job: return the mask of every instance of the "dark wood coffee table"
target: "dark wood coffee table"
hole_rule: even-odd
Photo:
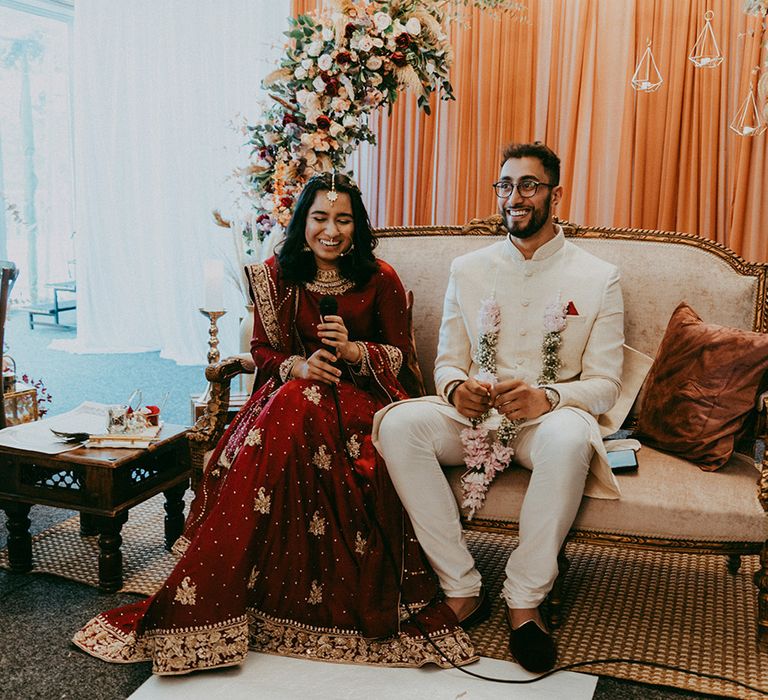
[[[56,455],[50,455],[0,446],[0,508],[6,512],[8,523],[8,553],[10,569],[15,572],[26,572],[32,570],[32,554],[29,512],[33,503],[76,510],[80,512],[81,535],[99,535],[99,586],[106,592],[117,591],[122,585],[121,528],[127,519],[130,508],[161,492],[165,493],[165,542],[168,550],[183,531],[184,507],[183,496],[188,486],[191,469],[185,426],[164,425],[159,436],[160,440],[147,449],[105,448],[81,448]]]

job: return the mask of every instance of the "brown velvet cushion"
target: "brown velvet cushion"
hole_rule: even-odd
[[[761,379],[768,366],[768,335],[704,323],[687,303],[682,302],[673,313],[648,376],[639,418],[639,432],[643,440],[662,450],[679,455],[696,463],[704,470],[711,471],[723,466],[733,452],[735,438],[754,405]]]

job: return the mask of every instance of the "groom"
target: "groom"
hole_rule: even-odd
[[[485,618],[491,608],[463,535],[458,509],[441,467],[466,461],[460,433],[491,408],[520,427],[512,429],[513,462],[532,472],[519,517],[519,544],[508,559],[502,596],[506,602],[512,654],[525,669],[539,674],[554,667],[557,650],[538,610],[558,575],[557,555],[575,518],[583,494],[606,498],[618,498],[618,488],[608,465],[595,417],[609,410],[619,397],[623,354],[623,305],[617,269],[565,240],[561,227],[553,222],[553,209],[562,198],[559,158],[544,143],[512,144],[505,149],[498,181],[494,184],[499,210],[508,233],[506,239],[453,260],[446,296],[435,369],[437,396],[398,403],[380,412],[376,441],[396,489],[412,521],[417,536],[439,578],[448,603],[465,628]],[[478,311],[486,300],[495,300],[500,310],[495,377],[480,372],[483,358],[478,356]],[[551,330],[553,311],[561,329],[559,349],[544,345],[546,330]]]

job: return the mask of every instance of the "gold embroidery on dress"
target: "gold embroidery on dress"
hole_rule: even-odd
[[[306,600],[308,604],[312,605],[316,605],[321,604],[323,599],[322,592],[323,584],[319,584],[317,580],[313,580],[311,584],[311,590],[309,595]]]
[[[401,368],[403,360],[403,354],[400,349],[392,345],[382,344],[381,346],[384,350],[387,356],[389,364],[393,374],[397,375]]]
[[[178,602],[184,605],[194,606],[196,603],[196,585],[192,582],[191,578],[188,576],[182,580],[181,584],[177,587],[174,601]]]
[[[248,585],[247,583],[247,588],[251,590],[253,589],[260,573],[254,565],[251,571],[249,578]]]
[[[290,378],[290,372],[295,363],[304,359],[301,355],[291,355],[280,364],[278,372],[282,383],[286,383]]]
[[[262,430],[259,428],[253,428],[248,433],[245,440],[245,444],[251,446],[261,446],[262,442]]]
[[[250,648],[254,651],[337,662],[341,661],[361,664],[400,667],[415,667],[430,663],[446,668],[450,667],[450,663],[465,664],[477,659],[470,637],[461,628],[451,632],[448,628],[437,630],[430,635],[445,657],[420,635],[412,637],[402,633],[383,640],[363,639],[357,630],[314,627],[273,618],[249,608],[250,634]],[[414,610],[424,605],[413,605]]]
[[[318,536],[325,535],[326,519],[320,516],[319,511],[315,511],[309,526],[308,532],[313,535]]]
[[[258,313],[270,344],[275,350],[282,350],[276,311],[274,307],[272,289],[273,283],[267,267],[264,263],[250,264],[245,269],[248,276],[255,301],[255,309]]]
[[[264,487],[260,487],[254,501],[254,510],[263,514],[269,514],[271,507],[271,495],[266,495]]]
[[[305,283],[305,286],[308,291],[327,295],[340,295],[351,289],[355,286],[354,282],[343,278],[337,270],[322,270],[318,269],[312,282]]]
[[[358,530],[356,534],[355,545],[355,551],[361,556],[365,554],[367,546],[367,538],[363,538],[362,533]]]
[[[217,466],[219,466],[225,469],[229,469],[231,466],[231,462],[230,458],[226,455],[226,449],[227,448],[223,449],[217,462]]]
[[[332,461],[331,455],[327,453],[327,446],[321,445],[313,457],[312,460],[313,465],[322,470],[330,470]]]
[[[357,434],[353,434],[347,442],[346,447],[347,451],[349,455],[352,459],[358,459],[361,454],[361,445],[358,438]]]
[[[321,394],[318,386],[313,384],[309,387],[306,387],[302,392],[305,397],[310,401],[316,405],[319,405],[321,398]]]

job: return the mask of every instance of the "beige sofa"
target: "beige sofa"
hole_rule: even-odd
[[[640,471],[621,477],[621,500],[584,499],[568,540],[633,548],[725,555],[729,572],[738,571],[741,555],[760,555],[761,567],[754,580],[758,588],[759,647],[768,652],[768,458],[758,462],[753,455],[764,433],[766,404],[764,400],[754,432],[725,467],[715,472],[705,472],[689,462],[643,446],[639,454]],[[705,322],[768,333],[767,264],[750,264],[716,243],[690,235],[645,230],[590,228],[563,223],[567,235],[574,243],[620,267],[626,312],[625,328],[627,344],[653,358],[670,316],[680,301],[688,299]],[[474,221],[463,227],[388,228],[378,231],[380,243],[376,253],[393,265],[414,296],[413,317],[417,355],[428,393],[434,392],[432,373],[445,288],[452,258],[493,242],[501,235],[497,217]],[[195,471],[201,475],[207,452],[221,436],[226,420],[230,381],[237,373],[254,371],[252,361],[232,357],[205,369],[213,388],[207,410],[189,434]],[[489,491],[484,507],[466,524],[467,528],[515,534],[521,502],[528,480],[528,471],[512,468],[500,475]],[[557,583],[549,598],[553,624],[558,624],[562,584]],[[458,500],[462,467],[446,469]],[[561,571],[568,565],[563,552]]]

